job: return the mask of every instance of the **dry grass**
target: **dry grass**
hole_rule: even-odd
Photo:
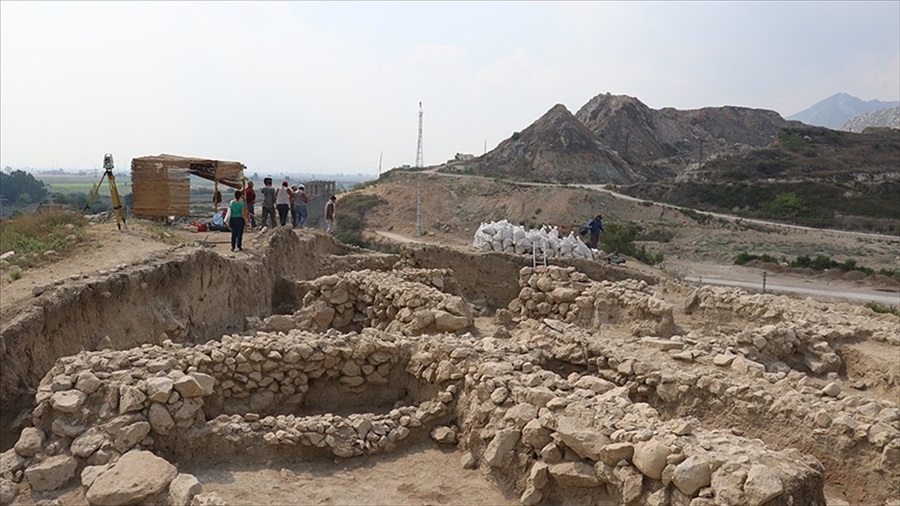
[[[22,268],[32,267],[46,262],[53,258],[62,256],[70,251],[82,240],[86,221],[83,216],[74,212],[54,209],[55,210],[41,210],[31,213],[24,214],[14,218],[0,221],[0,253],[15,252],[9,262]]]

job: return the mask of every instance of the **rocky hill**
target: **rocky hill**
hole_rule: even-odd
[[[787,221],[810,226],[871,230],[893,234],[899,233],[900,209],[900,130],[870,128],[860,135],[786,120],[773,111],[730,106],[692,110],[652,109],[633,97],[606,93],[595,96],[574,115],[562,105],[556,105],[533,124],[500,143],[495,149],[473,160],[450,162],[440,171],[539,182],[619,185],[621,191],[641,198],[754,218]]]
[[[900,128],[900,106],[897,107],[877,110],[854,117],[847,121],[841,128],[841,130],[856,132],[860,132],[869,127],[875,127]]]
[[[671,108],[656,110],[650,108],[634,97],[606,93],[595,96],[575,114],[603,144],[615,150],[628,162],[640,166],[646,165],[649,173],[661,176],[677,174],[688,164],[738,144],[752,146],[765,146],[772,142],[780,130],[792,124],[773,111],[729,106],[704,108],[695,110],[678,110]]]
[[[625,184],[636,182],[644,178],[615,152],[598,141],[594,134],[563,105],[557,104],[531,125],[502,142],[494,149],[465,166],[464,170],[481,175],[500,176],[515,179],[551,182],[611,183]]]
[[[787,117],[786,119],[800,121],[809,125],[820,126],[835,129],[841,128],[847,121],[856,116],[881,109],[897,107],[900,103],[875,100],[864,101],[858,98],[845,93],[838,93],[817,103],[809,108]]]
[[[900,213],[900,130],[869,128],[863,133],[842,132],[820,127],[804,127],[783,129],[775,142],[764,148],[731,150],[711,157],[681,174],[675,181],[638,184],[622,188],[623,192],[636,196],[704,210],[724,212],[742,216],[786,221],[810,226],[870,230],[895,234]]]

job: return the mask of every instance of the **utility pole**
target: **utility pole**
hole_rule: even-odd
[[[424,164],[423,157],[423,113],[422,104],[420,100],[419,104],[418,121],[418,136],[416,162],[416,168],[422,168]],[[416,204],[416,235],[417,237],[421,235],[421,201],[420,197],[421,177],[421,170],[417,174],[417,186],[416,195],[417,199]]]
[[[378,171],[378,175],[380,178],[382,167],[383,153],[383,149],[380,154],[379,161]]]

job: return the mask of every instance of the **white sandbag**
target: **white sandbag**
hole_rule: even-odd
[[[524,238],[523,238],[515,242],[516,253],[519,254],[532,253],[532,242]]]
[[[591,259],[593,258],[593,254],[590,248],[579,239],[578,240],[575,248],[572,252],[576,254],[576,256],[580,258]]]

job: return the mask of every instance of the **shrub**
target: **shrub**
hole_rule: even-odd
[[[641,231],[635,239],[637,241],[649,241],[666,243],[671,241],[675,237],[676,233],[671,230],[654,229],[649,231]]]
[[[764,203],[761,207],[762,211],[775,216],[784,217],[794,217],[807,215],[809,211],[809,207],[803,198],[792,192],[786,193],[779,193],[771,201]]]
[[[9,275],[11,280],[14,281],[19,279],[24,275],[24,271],[20,268],[16,266],[10,270]]]
[[[0,253],[15,251],[17,257],[21,257],[20,266],[27,267],[39,263],[44,257],[44,253],[51,250],[61,255],[72,249],[83,236],[83,228],[86,221],[82,215],[71,211],[43,209],[35,212],[22,214],[12,219],[0,221]],[[74,235],[76,240],[66,239]]]
[[[604,224],[604,230],[600,236],[600,244],[605,251],[610,252],[616,252],[628,255],[633,257],[640,261],[650,265],[654,265],[663,261],[664,257],[662,253],[656,253],[648,252],[644,246],[638,248],[634,243],[638,233],[638,228],[631,224],[624,225],[616,223]]]
[[[704,224],[708,223],[710,219],[710,215],[703,213],[697,212],[696,210],[684,208],[678,208],[679,212],[691,219],[699,223]]]
[[[885,305],[880,304],[876,302],[869,302],[865,304],[865,308],[866,307],[877,313],[884,314],[892,314],[896,316],[900,316],[900,311],[896,307]]]
[[[746,252],[742,252],[735,258],[734,263],[736,265],[744,265],[752,261],[757,260],[764,262],[771,263],[779,263],[779,260],[767,254],[760,255],[750,254]]]
[[[796,152],[804,148],[805,142],[802,135],[798,132],[790,129],[784,129],[778,135],[778,141],[781,146],[790,151]]]
[[[340,204],[340,215],[337,221],[336,237],[339,241],[359,247],[368,248],[369,246],[361,237],[361,233],[365,225],[366,219],[366,215],[371,209],[384,202],[383,198],[373,195],[349,194],[342,198]]]

